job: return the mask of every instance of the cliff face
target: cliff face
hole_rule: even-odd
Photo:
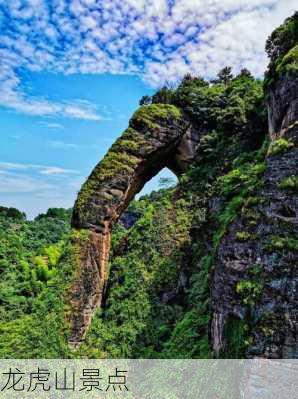
[[[272,87],[268,88],[268,115],[269,133],[272,141],[273,140],[280,138],[284,136],[288,138],[293,137],[293,139],[297,140],[297,134],[298,102],[297,93],[298,77],[293,73],[289,74],[286,74],[282,76],[276,81]]]
[[[212,336],[215,351],[226,350],[230,342],[225,333],[232,328],[239,328],[241,336],[249,340],[245,350],[246,357],[257,356],[275,358],[292,358],[298,356],[297,335],[297,301],[298,223],[297,173],[298,167],[298,150],[292,143],[280,148],[278,142],[272,141],[265,162],[265,169],[260,187],[256,189],[251,199],[242,203],[239,217],[231,224],[218,249],[212,286],[212,301],[214,310]],[[298,139],[291,131],[291,139]]]
[[[213,345],[216,352],[228,347],[230,343],[226,333],[232,328],[238,328],[240,337],[248,339],[244,354],[249,357],[289,358],[298,357],[297,326],[297,301],[298,223],[297,173],[298,169],[298,87],[297,64],[297,12],[293,17],[287,20],[285,25],[276,30],[266,44],[270,48],[272,57],[267,74],[266,91],[270,144],[265,158],[264,172],[260,186],[255,188],[253,203],[243,203],[240,216],[231,224],[218,249],[212,288],[212,298],[214,312],[212,330]],[[282,42],[279,36],[290,30],[294,35]]]
[[[154,104],[141,107],[133,116],[128,128],[112,147],[104,159],[98,164],[81,190],[75,205],[72,219],[76,274],[71,290],[71,345],[76,346],[84,340],[93,313],[105,299],[107,311],[101,323],[118,324],[117,335],[129,312],[129,325],[135,327],[132,340],[131,349],[118,353],[122,356],[139,356],[143,353],[135,347],[150,347],[154,354],[163,350],[165,355],[179,357],[191,341],[196,350],[190,349],[184,356],[204,357],[214,352],[217,356],[232,357],[297,357],[297,320],[298,202],[297,195],[298,179],[297,82],[297,15],[287,21],[282,29],[273,35],[269,46],[273,55],[267,78],[264,98],[261,84],[245,72],[227,82],[210,85],[198,78],[187,78],[166,100],[172,104]],[[168,167],[181,178],[178,188],[172,193],[171,202],[157,199],[157,207],[139,210],[140,220],[126,230],[113,248],[111,279],[107,289],[110,237],[113,226],[142,186],[164,167]],[[122,316],[113,313],[117,306],[111,301],[114,294],[138,309],[135,287],[125,282],[135,268],[136,276],[140,271],[144,287],[139,287],[143,300],[151,304],[148,309],[144,304],[143,316],[124,307]],[[159,316],[162,320],[162,329],[167,332],[158,336],[159,345],[149,337]],[[96,319],[87,338],[87,345],[93,345],[96,334]],[[293,34],[286,44],[280,38],[289,27]],[[268,110],[268,125],[264,122],[266,103]],[[141,334],[147,336],[142,343],[136,344]],[[171,317],[159,315],[166,308]],[[151,260],[146,253],[146,249],[153,252]],[[161,265],[169,272],[164,277]],[[163,216],[166,220],[165,226],[160,227]],[[155,229],[159,229],[160,238],[155,235]],[[115,315],[109,321],[109,313]],[[159,281],[157,270],[162,277]]]

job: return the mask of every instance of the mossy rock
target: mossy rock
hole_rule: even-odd
[[[156,142],[152,140],[162,125],[168,125],[171,121],[178,122],[179,119],[183,119],[182,111],[173,105],[165,104],[154,104],[140,107],[134,114],[130,121],[129,126],[122,135],[112,146],[100,163],[95,167],[87,181],[83,184],[77,200],[76,207],[80,211],[84,207],[84,219],[88,211],[87,207],[91,198],[99,189],[103,182],[109,181],[115,178],[132,174],[139,164],[156,149]],[[145,126],[145,131],[142,130]]]

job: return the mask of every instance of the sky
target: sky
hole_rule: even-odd
[[[13,206],[23,210],[31,218],[51,207],[71,207],[79,189],[95,165],[125,128],[141,97],[146,94],[151,94],[166,81],[176,84],[187,72],[210,79],[225,65],[232,65],[235,73],[245,66],[257,77],[262,77],[268,62],[264,50],[266,39],[273,29],[294,12],[296,1],[290,0],[56,0],[0,0],[0,205]],[[158,176],[145,186],[145,192],[155,189],[158,185]],[[170,171],[163,171],[161,176],[170,176]]]

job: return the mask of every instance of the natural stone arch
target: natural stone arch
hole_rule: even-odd
[[[70,344],[76,346],[81,342],[85,335],[95,309],[100,306],[107,279],[107,267],[110,245],[110,231],[130,202],[134,197],[152,177],[165,167],[169,168],[178,176],[186,170],[188,166],[193,160],[198,140],[197,133],[186,116],[176,106],[163,104],[155,104],[141,107],[133,116],[129,122],[129,126],[123,134],[112,146],[104,158],[94,169],[80,191],[74,207],[72,222],[73,232],[72,241],[75,263],[75,278],[70,291],[71,315],[71,331]]]

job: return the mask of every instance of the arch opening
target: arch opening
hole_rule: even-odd
[[[166,167],[165,167],[148,181],[146,183],[142,189],[135,197],[137,199],[145,195],[148,195],[155,191],[159,189],[166,188],[174,187],[178,182],[178,178],[176,174],[174,174],[171,170]]]

